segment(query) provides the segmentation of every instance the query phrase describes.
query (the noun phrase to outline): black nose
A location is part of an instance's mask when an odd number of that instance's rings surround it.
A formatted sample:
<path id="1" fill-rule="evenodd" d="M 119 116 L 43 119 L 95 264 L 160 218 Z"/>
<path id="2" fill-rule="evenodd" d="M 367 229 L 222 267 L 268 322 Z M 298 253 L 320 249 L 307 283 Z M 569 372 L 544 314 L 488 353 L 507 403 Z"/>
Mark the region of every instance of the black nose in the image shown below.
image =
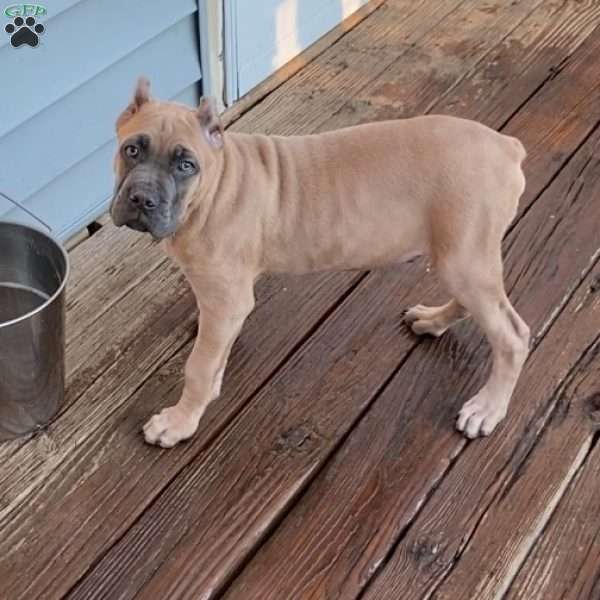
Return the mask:
<path id="1" fill-rule="evenodd" d="M 156 208 L 157 202 L 151 197 L 143 193 L 138 192 L 130 195 L 129 200 L 130 203 L 137 208 L 141 208 L 147 211 L 150 211 Z"/>

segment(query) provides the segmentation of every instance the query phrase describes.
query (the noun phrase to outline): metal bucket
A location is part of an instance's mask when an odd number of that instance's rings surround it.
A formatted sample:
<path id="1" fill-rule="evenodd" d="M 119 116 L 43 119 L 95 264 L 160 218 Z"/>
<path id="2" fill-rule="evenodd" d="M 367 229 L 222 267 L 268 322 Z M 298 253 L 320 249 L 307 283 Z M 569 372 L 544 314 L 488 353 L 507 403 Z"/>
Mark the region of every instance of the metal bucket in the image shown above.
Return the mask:
<path id="1" fill-rule="evenodd" d="M 61 244 L 46 232 L 27 225 L 0 220 L 0 441 L 14 438 L 42 427 L 48 423 L 63 403 L 65 374 L 64 359 L 64 320 L 65 289 L 69 270 L 68 257 Z M 24 210 L 50 230 L 44 222 L 4 194 L 0 194 Z"/>

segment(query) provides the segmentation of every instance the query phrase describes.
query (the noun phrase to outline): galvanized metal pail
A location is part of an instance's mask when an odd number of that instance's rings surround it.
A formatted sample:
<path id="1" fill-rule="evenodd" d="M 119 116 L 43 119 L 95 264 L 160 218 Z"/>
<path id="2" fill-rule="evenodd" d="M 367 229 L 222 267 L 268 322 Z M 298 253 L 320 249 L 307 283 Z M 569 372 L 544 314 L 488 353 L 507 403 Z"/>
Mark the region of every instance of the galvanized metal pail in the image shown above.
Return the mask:
<path id="1" fill-rule="evenodd" d="M 0 441 L 11 439 L 40 428 L 48 423 L 63 403 L 65 374 L 64 357 L 64 318 L 65 290 L 69 269 L 68 256 L 61 244 L 50 234 L 31 226 L 7 221 L 0 221 Z M 51 231 L 46 224 L 18 203 L 0 192 L 3 197 L 27 212 Z"/>

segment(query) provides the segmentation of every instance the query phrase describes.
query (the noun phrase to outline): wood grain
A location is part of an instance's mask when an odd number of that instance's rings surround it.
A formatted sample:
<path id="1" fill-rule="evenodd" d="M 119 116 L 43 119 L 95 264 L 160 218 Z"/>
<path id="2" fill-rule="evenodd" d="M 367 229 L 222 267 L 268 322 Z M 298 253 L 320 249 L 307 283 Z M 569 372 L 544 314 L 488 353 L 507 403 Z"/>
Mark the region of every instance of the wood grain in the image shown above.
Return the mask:
<path id="1" fill-rule="evenodd" d="M 113 417 L 112 411 L 119 409 L 127 398 L 127 390 L 136 389 L 156 368 L 156 361 L 163 361 L 178 348 L 172 345 L 174 340 L 189 339 L 192 330 L 190 298 L 182 299 L 178 309 L 171 312 L 178 317 L 178 328 L 172 320 L 161 319 L 161 327 L 165 327 L 163 335 L 155 329 L 149 329 L 129 348 L 126 356 L 121 356 L 119 350 L 132 333 L 143 327 L 142 323 L 154 320 L 155 315 L 142 308 L 147 299 L 143 296 L 130 303 L 122 316 L 122 303 L 130 301 L 126 293 L 114 306 L 112 313 L 104 316 L 107 322 L 114 322 L 115 330 L 108 353 L 104 355 L 103 367 L 92 372 L 83 370 L 79 378 L 72 374 L 72 389 L 80 390 L 79 382 L 84 383 L 91 377 L 94 384 L 82 399 L 82 403 L 99 396 L 101 389 L 106 399 L 102 401 L 94 400 L 94 417 L 90 418 L 88 408 L 74 410 L 45 436 L 41 436 L 10 462 L 5 465 L 3 480 L 6 490 L 2 514 L 7 518 L 15 518 L 15 508 L 26 498 L 34 498 L 46 489 L 45 477 L 50 473 L 59 472 L 59 468 L 69 455 L 70 447 L 76 438 L 81 445 L 86 438 L 94 434 L 103 421 L 103 415 L 110 424 Z M 82 357 L 92 353 L 95 346 L 103 347 L 102 341 L 107 339 L 99 334 L 86 335 L 79 347 Z M 159 259 L 157 268 L 165 293 L 169 293 L 169 282 L 174 283 L 174 289 L 181 291 L 182 282 L 173 282 L 173 273 L 162 271 L 171 268 Z M 152 345 L 152 352 L 146 354 L 145 360 L 134 369 L 126 361 L 128 356 L 134 356 L 154 338 L 160 338 L 159 344 Z M 230 404 L 231 409 L 222 413 L 230 418 L 245 401 L 246 396 L 241 396 L 238 403 Z M 75 436 L 76 424 L 87 416 L 87 426 Z M 155 307 L 166 307 L 165 298 L 158 296 L 155 300 Z M 70 306 L 72 312 L 79 306 L 86 306 L 84 301 Z M 128 317 L 139 318 L 131 328 Z M 178 316 L 189 312 L 189 316 L 183 320 Z M 266 352 L 264 360 L 269 361 L 273 358 Z M 94 256 L 90 249 L 87 259 L 92 260 Z M 135 271 L 134 265 L 128 263 L 127 267 Z M 117 360 L 121 361 L 121 366 L 112 364 Z M 135 284 L 147 287 L 144 281 Z M 117 276 L 127 271 L 119 270 Z M 223 426 L 224 420 L 219 422 L 219 426 Z M 308 326 L 314 322 L 309 319 Z M 86 289 L 82 283 L 80 289 Z"/>
<path id="2" fill-rule="evenodd" d="M 385 568 L 381 578 L 366 597 L 370 599 L 380 598 L 384 589 L 387 597 L 422 598 L 434 593 L 441 598 L 495 597 L 502 592 L 515 567 L 511 561 L 503 570 L 496 557 L 490 558 L 488 552 L 504 550 L 517 565 L 524 556 L 516 551 L 517 543 L 510 535 L 513 521 L 508 520 L 504 532 L 508 546 L 500 548 L 496 540 L 484 541 L 477 550 L 467 554 L 474 531 L 490 518 L 488 508 L 492 502 L 503 502 L 503 491 L 518 474 L 557 402 L 556 391 L 598 331 L 589 323 L 598 316 L 593 304 L 582 304 L 583 299 L 589 300 L 589 286 L 595 279 L 593 273 L 579 289 L 579 296 L 570 299 L 573 292 L 566 273 L 574 277 L 587 271 L 600 254 L 594 234 L 584 232 L 586 220 L 599 218 L 597 202 L 592 200 L 600 191 L 598 167 L 600 133 L 596 132 L 543 196 L 543 202 L 535 205 L 529 213 L 548 211 L 545 218 L 523 221 L 538 224 L 537 228 L 522 228 L 509 251 L 524 255 L 533 251 L 534 258 L 524 270 L 510 268 L 508 276 L 514 287 L 513 295 L 518 294 L 517 307 L 530 323 L 542 299 L 539 294 L 557 293 L 562 286 L 565 300 L 554 301 L 559 305 L 569 302 L 557 322 L 542 339 L 542 345 L 526 368 L 516 391 L 507 422 L 497 435 L 482 443 L 471 444 L 453 464 L 452 469 L 436 490 Z M 572 475 L 573 461 L 582 457 L 575 441 L 575 454 L 564 453 L 564 462 L 555 455 L 563 482 Z M 538 318 L 535 323 L 537 331 L 548 332 L 548 324 Z M 473 560 L 478 560 L 478 568 L 470 575 L 463 565 L 474 567 Z M 536 284 L 537 278 L 545 269 L 544 284 Z M 527 505 L 525 499 L 518 509 L 525 514 Z M 514 530 L 525 535 L 528 529 L 521 526 Z M 577 229 L 577 241 L 573 241 L 573 229 Z M 564 239 L 572 240 L 573 244 L 563 244 Z M 563 255 L 559 246 L 569 249 Z M 583 442 L 589 443 L 589 431 Z M 563 490 L 560 486 L 554 490 L 557 494 Z M 481 581 L 491 574 L 490 581 Z M 539 516 L 547 519 L 549 514 Z"/>
<path id="3" fill-rule="evenodd" d="M 597 434 L 592 443 L 592 447 L 583 465 L 540 536 L 536 541 L 531 553 L 524 563 L 505 596 L 506 600 L 577 600 L 585 598 L 593 599 L 600 597 L 600 531 L 598 525 L 598 515 L 600 511 L 600 446 Z M 586 398 L 577 390 L 577 402 L 589 408 L 591 399 L 597 397 L 598 368 L 591 367 L 596 379 L 592 395 Z M 585 429 L 578 414 L 574 442 L 580 447 L 588 442 Z M 563 424 L 558 430 L 565 440 L 571 441 L 570 432 Z M 597 429 L 598 423 L 596 414 L 593 421 Z M 574 425 L 572 415 L 569 424 Z M 556 452 L 550 455 L 555 458 Z"/>
<path id="4" fill-rule="evenodd" d="M 592 392 L 596 392 L 599 379 L 598 358 L 600 347 L 600 303 L 596 297 L 574 316 L 572 312 L 589 290 L 589 286 L 600 273 L 596 268 L 595 275 L 589 278 L 580 293 L 568 307 L 564 318 L 553 327 L 547 341 L 554 351 L 547 359 L 555 357 L 561 348 L 560 360 L 573 366 L 558 389 L 547 396 L 545 409 L 549 413 L 540 439 L 523 462 L 510 461 L 507 470 L 510 477 L 487 508 L 478 525 L 462 552 L 462 556 L 443 583 L 436 591 L 435 597 L 446 600 L 457 598 L 502 598 L 540 533 L 547 525 L 552 514 L 573 478 L 588 456 L 593 443 L 597 423 L 587 415 L 587 402 Z M 580 347 L 578 359 L 574 364 L 565 360 L 564 345 Z M 598 564 L 582 576 L 579 584 L 589 588 L 593 580 L 588 577 L 598 569 Z M 547 360 L 538 365 L 540 379 L 545 376 L 548 364 L 555 361 Z M 565 597 L 553 590 L 545 598 Z M 594 596 L 576 595 L 570 590 L 571 598 L 590 598 Z M 460 465 L 457 474 L 466 472 Z M 559 562 L 556 567 L 565 576 Z M 496 477 L 497 485 L 503 477 Z M 537 426 L 544 420 L 539 417 Z"/>
<path id="5" fill-rule="evenodd" d="M 330 31 L 324 35 L 299 54 L 238 100 L 220 116 L 225 126 L 229 126 L 265 97 L 304 68 L 321 54 L 333 46 L 343 36 L 353 29 L 376 10 L 382 6 L 385 0 L 369 0 Z"/>
<path id="6" fill-rule="evenodd" d="M 537 7 L 507 38 L 487 55 L 483 64 L 477 66 L 475 76 L 468 74 L 458 86 L 436 103 L 435 110 L 444 113 L 449 113 L 466 118 L 472 118 L 473 110 L 478 110 L 478 119 L 497 129 L 521 107 L 514 103 L 513 94 L 520 98 L 527 98 L 537 93 L 541 82 L 555 78 L 571 61 L 577 48 L 582 44 L 598 25 L 598 4 L 593 0 L 579 2 L 570 0 L 566 2 L 545 2 Z M 576 102 L 581 99 L 574 93 L 569 102 Z M 510 59 L 517 54 L 518 60 Z"/>
<path id="7" fill-rule="evenodd" d="M 118 589 L 110 587 L 117 584 L 118 574 L 116 572 L 114 580 L 109 574 L 116 564 L 127 564 L 128 569 L 135 572 L 142 580 L 144 576 L 144 569 L 151 569 L 148 557 L 144 555 L 138 557 L 136 562 L 139 566 L 132 566 L 128 563 L 123 563 L 123 555 L 119 552 L 115 553 L 116 558 L 107 559 L 104 565 L 95 571 L 95 576 L 91 578 L 80 590 L 79 588 L 73 593 L 78 594 L 89 595 L 93 589 L 100 590 L 96 593 L 104 592 L 108 589 Z M 229 563 L 222 566 L 223 572 L 218 575 L 216 583 L 209 583 L 204 579 L 197 585 L 205 584 L 212 590 L 217 589 L 219 584 L 218 577 L 228 577 L 228 569 L 235 569 L 235 562 L 241 558 L 236 554 L 229 559 Z M 120 592 L 126 595 L 135 593 L 137 583 L 133 580 L 130 581 L 125 589 L 120 589 Z M 162 543 L 163 537 L 161 536 L 161 540 L 160 553 L 152 560 L 159 560 L 169 551 L 171 540 L 168 545 Z M 198 560 L 196 555 L 196 561 L 199 570 L 206 572 L 211 570 L 207 568 L 206 563 Z M 138 536 L 146 537 L 142 533 L 137 532 L 131 534 L 130 540 L 140 539 Z M 199 530 L 199 536 L 204 535 L 205 531 L 200 525 Z M 152 588 L 148 593 L 163 593 L 164 589 L 157 592 Z M 147 520 L 141 519 L 149 528 L 150 518 Z M 169 511 L 169 503 L 167 502 L 164 509 L 165 512 Z M 171 535 L 177 536 L 177 526 Z M 179 498 L 178 494 L 174 492 L 173 498 Z M 214 575 L 210 574 L 205 577 L 214 577 Z M 106 582 L 106 586 L 103 587 L 102 581 Z M 191 545 L 195 551 L 196 547 L 192 543 Z M 124 555 L 128 551 L 123 551 Z"/>
<path id="8" fill-rule="evenodd" d="M 445 89 L 444 85 L 445 81 L 443 79 L 442 82 L 439 86 L 441 91 L 443 91 Z"/>
<path id="9" fill-rule="evenodd" d="M 308 496 L 291 513 L 290 539 L 306 539 L 305 565 L 314 571 L 313 561 L 326 566 L 307 587 L 324 597 L 335 596 L 346 573 L 348 597 L 363 589 L 408 524 L 418 517 L 423 501 L 447 480 L 442 478 L 465 443 L 448 426 L 458 405 L 481 381 L 485 359 L 478 337 L 467 323 L 439 344 L 420 343 L 398 330 L 400 305 L 437 297 L 435 286 L 415 264 L 397 274 L 381 272 L 362 281 L 350 274 L 263 282 L 260 304 L 236 346 L 221 400 L 213 405 L 195 441 L 169 453 L 143 446 L 137 431 L 150 412 L 177 399 L 181 369 L 193 334 L 194 302 L 178 273 L 151 247 L 134 244 L 108 228 L 102 248 L 93 238 L 77 247 L 83 269 L 70 295 L 69 318 L 75 320 L 69 345 L 71 388 L 66 410 L 44 435 L 2 455 L 0 515 L 0 577 L 7 597 L 92 597 L 212 597 L 227 584 L 341 446 L 343 466 L 359 432 L 361 458 L 352 464 L 354 478 L 332 488 L 336 513 L 326 506 L 313 529 L 309 499 L 327 475 L 319 475 Z M 574 287 L 588 269 L 598 216 L 580 182 L 593 180 L 587 144 L 572 161 L 570 157 L 597 124 L 597 34 L 578 47 L 595 24 L 596 8 L 589 2 L 542 3 L 414 2 L 391 0 L 235 123 L 236 130 L 299 133 L 351 122 L 354 116 L 343 107 L 348 98 L 364 98 L 376 80 L 383 85 L 388 68 L 401 89 L 378 90 L 374 104 L 384 113 L 394 101 L 411 111 L 464 110 L 502 124 L 525 103 L 506 128 L 526 137 L 530 158 L 526 208 L 550 185 L 515 229 L 507 246 L 512 264 L 508 278 L 520 308 L 536 326 L 543 350 L 558 312 L 569 304 Z M 567 343 L 564 371 L 577 351 Z M 532 445 L 546 420 L 529 420 L 540 425 L 532 430 Z M 516 436 L 530 413 L 519 412 Z M 301 573 L 289 576 L 289 587 L 298 586 Z M 490 93 L 473 98 L 478 85 Z M 328 316 L 346 294 L 345 302 Z"/>
<path id="10" fill-rule="evenodd" d="M 359 276 L 346 273 L 330 277 L 265 280 L 259 294 L 269 298 L 257 306 L 233 352 L 231 368 L 226 377 L 223 396 L 205 417 L 194 443 L 171 453 L 161 453 L 143 444 L 139 431 L 144 421 L 162 406 L 176 402 L 181 385 L 182 366 L 190 348 L 189 344 L 144 384 L 149 369 L 153 369 L 164 354 L 173 354 L 187 336 L 191 338 L 194 316 L 193 299 L 183 286 L 169 286 L 171 293 L 181 298 L 173 306 L 158 301 L 154 318 L 147 322 L 125 353 L 99 378 L 91 384 L 77 403 L 47 429 L 48 440 L 29 444 L 9 459 L 2 469 L 3 503 L 0 515 L 1 545 L 0 572 L 4 589 L 14 597 L 38 593 L 43 589 L 58 595 L 69 588 L 100 552 L 116 540 L 153 498 L 152 490 L 160 490 L 191 459 L 191 455 L 203 449 L 264 382 L 312 328 L 317 325 L 326 307 L 334 305 Z M 47 536 L 47 542 L 40 549 L 39 536 Z M 59 561 L 56 557 L 57 548 L 62 548 Z M 147 286 L 148 294 L 157 290 Z"/>
<path id="11" fill-rule="evenodd" d="M 272 525 L 272 521 L 310 480 L 312 473 L 335 448 L 341 437 L 350 429 L 394 368 L 415 342 L 401 327 L 400 308 L 407 292 L 406 279 L 390 273 L 377 273 L 377 285 L 358 286 L 346 310 L 334 313 L 300 353 L 292 358 L 275 378 L 269 382 L 215 443 L 171 485 L 126 534 L 126 543 L 115 545 L 93 570 L 93 574 L 73 591 L 72 597 L 99 598 L 114 594 L 124 598 L 136 595 L 149 576 L 165 559 L 178 544 L 182 543 L 201 565 L 189 578 L 186 574 L 191 565 L 186 562 L 178 567 L 189 594 L 195 598 L 213 596 L 227 575 Z M 180 591 L 167 588 L 177 580 L 161 578 L 154 582 L 162 588 L 147 590 L 148 597 L 170 597 Z M 416 268 L 412 279 L 416 284 L 419 275 Z M 347 326 L 349 315 L 353 321 L 353 329 Z M 200 549 L 205 543 L 210 551 Z"/>
<path id="12" fill-rule="evenodd" d="M 417 525 L 411 525 L 409 539 L 418 534 L 424 542 L 423 556 L 431 586 L 431 568 L 440 579 L 466 533 L 460 521 L 486 505 L 480 497 L 469 497 L 469 493 L 482 494 L 489 489 L 506 459 L 499 450 L 487 451 L 489 445 L 500 444 L 503 453 L 511 453 L 520 433 L 559 382 L 546 376 L 545 364 L 553 362 L 548 354 L 539 362 L 546 387 L 543 394 L 536 393 L 540 372 L 526 367 L 512 402 L 509 421 L 490 440 L 469 445 L 466 451 L 480 460 L 457 473 L 457 457 L 465 448 L 465 441 L 448 427 L 462 402 L 481 385 L 485 370 L 481 358 L 480 335 L 468 326 L 462 326 L 434 348 L 420 344 L 347 442 L 274 534 L 233 584 L 226 598 L 330 597 L 336 589 L 339 598 L 356 598 L 431 495 L 444 505 L 438 508 L 443 522 L 436 524 L 436 535 L 424 536 Z M 536 334 L 545 330 L 564 297 L 581 281 L 581 273 L 588 269 L 590 257 L 598 248 L 598 241 L 592 224 L 600 215 L 597 199 L 600 182 L 589 154 L 594 149 L 593 140 L 578 155 L 510 234 L 506 264 L 507 279 L 512 288 L 511 297 Z M 426 598 L 431 590 L 414 579 L 399 559 L 384 570 L 392 574 L 366 596 L 370 598 Z M 586 345 L 571 354 L 562 356 L 557 370 L 566 373 Z M 577 249 L 561 243 L 575 226 L 578 232 Z M 478 473 L 475 490 L 470 492 L 469 475 Z M 427 563 L 429 542 L 434 549 L 433 564 Z M 579 190 L 579 178 L 596 180 Z M 445 353 L 445 360 L 435 361 L 431 352 Z M 457 594 L 448 598 L 495 597 Z M 586 233 L 582 224 L 592 219 Z M 427 513 L 434 500 L 428 501 L 425 509 Z M 454 485 L 449 491 L 446 486 L 451 479 Z M 479 481 L 488 472 L 490 480 Z M 452 464 L 449 475 L 439 482 Z M 408 547 L 419 547 L 419 541 Z"/>
<path id="13" fill-rule="evenodd" d="M 464 85 L 464 79 L 473 82 L 482 78 L 493 55 L 498 54 L 498 49 L 506 48 L 506 39 L 513 43 L 511 59 L 516 55 L 527 54 L 527 49 L 518 44 L 523 37 L 532 39 L 536 26 L 552 17 L 561 3 L 556 0 L 549 2 L 506 3 L 502 6 L 479 2 L 462 4 L 437 27 L 411 45 L 407 51 L 399 55 L 396 60 L 353 96 L 348 97 L 331 118 L 321 124 L 318 129 L 331 129 L 368 122 L 411 117 L 427 112 L 438 112 L 438 106 L 450 95 L 466 100 L 470 99 L 468 86 Z M 505 61 L 507 68 L 517 70 L 519 62 Z M 478 101 L 467 105 L 471 113 L 479 110 Z M 445 91 L 440 93 L 440 80 L 446 80 Z M 484 97 L 483 104 L 491 102 L 491 98 Z M 491 90 L 493 95 L 500 90 Z"/>
<path id="14" fill-rule="evenodd" d="M 561 167 L 598 123 L 598 108 L 597 62 L 596 57 L 600 51 L 600 28 L 596 27 L 575 52 L 566 59 L 557 72 L 534 96 L 535 101 L 526 104 L 503 129 L 504 133 L 517 136 L 521 139 L 526 147 L 531 149 L 527 158 L 527 165 L 531 176 L 519 208 L 519 215 L 529 209 L 535 198 L 534 190 L 541 183 L 548 184 L 547 167 L 548 157 L 552 157 L 552 164 L 555 170 Z M 531 136 L 534 129 L 543 129 L 547 132 L 542 143 L 532 144 L 533 139 L 538 140 L 537 136 Z M 594 7 L 594 17 L 596 24 L 600 19 L 600 4 Z"/>
<path id="15" fill-rule="evenodd" d="M 444 25 L 445 34 L 431 31 L 432 40 L 424 38 L 358 93 L 351 97 L 320 129 L 325 129 L 393 118 L 414 116 L 426 112 L 448 114 L 478 120 L 507 134 L 519 137 L 528 151 L 528 186 L 520 204 L 519 215 L 527 210 L 548 180 L 548 173 L 556 173 L 596 124 L 598 111 L 597 58 L 600 48 L 600 33 L 596 29 L 600 20 L 600 5 L 594 1 L 583 2 L 557 0 L 540 4 L 511 31 L 509 26 L 502 37 L 497 30 L 498 24 L 485 22 L 486 52 L 481 52 L 479 36 L 470 41 L 451 18 Z M 453 80 L 444 93 L 440 93 L 439 76 Z M 548 132 L 542 142 L 538 133 L 542 129 Z M 552 157 L 552 170 L 546 167 L 548 156 Z M 487 7 L 481 4 L 480 9 L 485 15 Z M 536 102 L 527 102 L 535 94 Z M 461 17 L 458 9 L 452 16 Z"/>
<path id="16" fill-rule="evenodd" d="M 366 86 L 421 39 L 428 35 L 430 40 L 434 38 L 434 30 L 446 19 L 451 19 L 458 25 L 461 19 L 454 17 L 454 12 L 462 7 L 464 19 L 469 7 L 478 2 L 470 0 L 445 0 L 438 2 L 427 0 L 388 0 L 385 4 L 299 73 L 281 86 L 252 109 L 251 114 L 245 115 L 232 126 L 233 130 L 247 131 L 249 125 L 255 132 L 276 134 L 311 133 L 343 106 L 344 102 Z"/>
<path id="17" fill-rule="evenodd" d="M 597 343 L 598 306 L 596 298 L 578 310 L 599 270 L 597 264 L 595 271 L 589 274 L 533 355 L 517 393 L 524 401 L 515 403 L 501 435 L 481 443 L 471 444 L 453 466 L 402 540 L 365 596 L 368 600 L 400 598 L 500 598 L 536 536 L 547 521 L 566 486 L 585 457 L 592 439 L 592 429 L 570 419 L 559 431 L 538 439 L 541 430 L 554 431 L 558 422 L 554 417 L 560 412 L 562 384 L 578 369 L 590 346 Z M 550 375 L 548 365 L 554 366 Z"/>

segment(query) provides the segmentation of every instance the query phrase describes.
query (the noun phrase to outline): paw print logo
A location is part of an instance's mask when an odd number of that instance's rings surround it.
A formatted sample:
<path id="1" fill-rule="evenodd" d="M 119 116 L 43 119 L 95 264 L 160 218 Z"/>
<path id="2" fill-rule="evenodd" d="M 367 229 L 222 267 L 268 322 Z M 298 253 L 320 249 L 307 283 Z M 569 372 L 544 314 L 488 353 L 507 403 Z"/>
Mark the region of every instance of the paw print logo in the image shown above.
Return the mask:
<path id="1" fill-rule="evenodd" d="M 16 48 L 25 44 L 35 48 L 39 44 L 39 34 L 43 33 L 45 29 L 41 23 L 36 23 L 35 18 L 31 16 L 27 17 L 24 21 L 23 17 L 18 16 L 14 18 L 13 23 L 10 23 L 5 26 L 5 30 L 7 34 L 11 35 L 10 41 L 12 46 Z"/>

